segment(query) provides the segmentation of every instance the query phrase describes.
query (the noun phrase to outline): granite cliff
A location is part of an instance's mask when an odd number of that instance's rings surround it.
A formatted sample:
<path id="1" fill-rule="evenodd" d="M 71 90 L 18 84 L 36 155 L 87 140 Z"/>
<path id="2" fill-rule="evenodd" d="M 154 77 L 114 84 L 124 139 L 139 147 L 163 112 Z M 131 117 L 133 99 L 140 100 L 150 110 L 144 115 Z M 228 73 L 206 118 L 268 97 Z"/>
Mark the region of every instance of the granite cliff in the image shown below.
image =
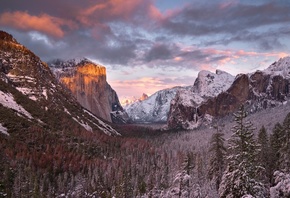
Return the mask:
<path id="1" fill-rule="evenodd" d="M 56 60 L 49 62 L 50 67 L 57 78 L 64 85 L 69 89 L 76 98 L 79 103 L 84 107 L 89 110 L 94 114 L 108 121 L 112 121 L 110 113 L 116 110 L 122 110 L 118 97 L 116 93 L 106 81 L 106 69 L 104 66 L 98 65 L 92 62 L 87 59 L 84 59 L 80 61 L 70 60 L 68 61 Z"/>

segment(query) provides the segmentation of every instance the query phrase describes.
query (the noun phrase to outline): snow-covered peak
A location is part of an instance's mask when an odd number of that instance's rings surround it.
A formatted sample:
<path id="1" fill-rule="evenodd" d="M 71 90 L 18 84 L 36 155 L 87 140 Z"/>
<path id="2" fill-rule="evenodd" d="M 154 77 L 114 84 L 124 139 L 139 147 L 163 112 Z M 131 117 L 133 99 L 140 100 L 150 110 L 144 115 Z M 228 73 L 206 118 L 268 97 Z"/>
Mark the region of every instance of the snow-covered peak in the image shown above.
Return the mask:
<path id="1" fill-rule="evenodd" d="M 136 102 L 124 107 L 131 120 L 135 122 L 166 122 L 170 108 L 170 104 L 171 100 L 175 97 L 176 93 L 180 90 L 189 89 L 189 87 L 175 87 L 173 88 L 161 90 L 155 93 L 143 101 L 139 100 Z"/>
<path id="2" fill-rule="evenodd" d="M 284 77 L 285 78 L 289 79 L 290 77 L 290 56 L 279 59 L 277 62 L 275 62 L 268 67 L 268 68 L 263 71 L 266 73 L 272 75 L 280 75 Z"/>
<path id="3" fill-rule="evenodd" d="M 48 62 L 48 65 L 53 69 L 64 69 L 73 68 L 79 66 L 83 66 L 87 64 L 93 64 L 99 67 L 104 67 L 103 65 L 97 64 L 90 60 L 86 58 L 81 58 L 83 59 L 70 59 L 68 60 L 56 59 Z"/>
<path id="4" fill-rule="evenodd" d="M 235 78 L 235 77 L 228 73 L 224 71 L 220 70 L 216 70 L 216 74 L 209 71 L 203 70 L 201 71 L 200 71 L 196 80 L 193 88 L 194 92 L 199 94 L 200 96 L 205 97 L 213 97 L 217 95 L 223 91 L 225 91 L 230 87 L 233 82 Z"/>

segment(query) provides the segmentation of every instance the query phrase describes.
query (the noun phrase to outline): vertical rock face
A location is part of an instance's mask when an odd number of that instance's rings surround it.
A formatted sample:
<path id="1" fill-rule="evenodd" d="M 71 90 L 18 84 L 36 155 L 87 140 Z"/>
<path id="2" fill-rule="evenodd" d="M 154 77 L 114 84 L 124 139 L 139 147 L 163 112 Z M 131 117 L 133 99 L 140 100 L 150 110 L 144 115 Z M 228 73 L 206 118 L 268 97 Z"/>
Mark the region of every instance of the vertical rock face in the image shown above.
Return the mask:
<path id="1" fill-rule="evenodd" d="M 180 91 L 176 94 L 175 98 L 171 101 L 170 110 L 167 122 L 169 128 L 174 129 L 192 129 L 196 128 L 202 124 L 203 120 L 201 119 L 202 115 L 205 115 L 204 111 L 208 111 L 212 113 L 208 115 L 215 114 L 220 109 L 216 108 L 216 103 L 224 102 L 220 100 L 211 100 L 228 89 L 232 84 L 234 80 L 234 76 L 231 75 L 226 72 L 219 70 L 214 73 L 204 70 L 199 72 L 198 76 L 194 84 L 190 90 Z M 203 102 L 209 101 L 206 106 L 203 107 Z M 209 120 L 211 117 L 207 116 Z M 230 97 L 228 100 L 232 100 Z"/>
<path id="2" fill-rule="evenodd" d="M 98 65 L 86 59 L 84 59 L 78 63 L 73 60 L 65 62 L 59 60 L 53 61 L 49 63 L 51 67 L 53 72 L 58 79 L 63 84 L 70 90 L 77 100 L 81 105 L 89 110 L 96 115 L 106 120 L 112 122 L 110 113 L 113 109 L 113 107 L 118 109 L 122 108 L 119 101 L 118 97 L 116 93 L 106 81 L 106 67 Z"/>
<path id="3" fill-rule="evenodd" d="M 211 98 L 204 103 L 199 106 L 198 109 L 201 115 L 203 115 L 207 114 L 213 116 L 213 117 L 224 116 L 229 113 L 234 111 L 235 110 L 243 103 L 244 103 L 248 100 L 250 93 L 249 85 L 250 81 L 248 76 L 244 74 L 239 76 L 238 76 L 229 89 L 225 92 L 220 93 L 220 94 L 213 98 Z"/>

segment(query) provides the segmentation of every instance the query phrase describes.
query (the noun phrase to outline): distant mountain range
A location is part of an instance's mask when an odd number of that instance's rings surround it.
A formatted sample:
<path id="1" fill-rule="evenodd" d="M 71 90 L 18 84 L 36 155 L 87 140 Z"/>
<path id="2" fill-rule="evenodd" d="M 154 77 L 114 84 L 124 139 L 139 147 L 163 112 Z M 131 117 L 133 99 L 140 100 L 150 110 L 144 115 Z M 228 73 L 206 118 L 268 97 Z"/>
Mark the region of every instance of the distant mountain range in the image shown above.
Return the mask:
<path id="1" fill-rule="evenodd" d="M 214 73 L 207 71 L 200 71 L 197 78 L 192 86 L 186 87 L 178 87 L 162 90 L 157 92 L 144 101 L 138 101 L 125 107 L 125 109 L 131 119 L 136 122 L 167 122 L 168 129 L 193 129 L 197 128 L 203 124 L 230 114 L 234 112 L 243 104 L 252 113 L 263 109 L 285 104 L 289 99 L 290 67 L 290 57 L 285 57 L 272 64 L 265 70 L 247 74 L 240 74 L 235 77 L 224 71 L 218 70 Z"/>
<path id="2" fill-rule="evenodd" d="M 200 104 L 209 98 L 216 96 L 223 91 L 227 90 L 230 86 L 233 81 L 234 81 L 234 77 L 228 73 L 218 70 L 214 73 L 207 71 L 203 71 L 199 72 L 198 76 L 193 86 L 181 87 L 176 87 L 169 89 L 161 90 L 152 95 L 147 99 L 142 101 L 138 101 L 125 107 L 125 109 L 131 119 L 136 122 L 153 122 L 157 123 L 162 122 L 167 122 L 168 118 L 170 115 L 170 106 L 172 106 L 174 102 L 178 102 L 189 106 L 193 103 L 197 105 Z M 171 111 L 172 115 L 177 112 L 172 112 Z M 182 112 L 187 113 L 182 110 L 181 114 Z"/>

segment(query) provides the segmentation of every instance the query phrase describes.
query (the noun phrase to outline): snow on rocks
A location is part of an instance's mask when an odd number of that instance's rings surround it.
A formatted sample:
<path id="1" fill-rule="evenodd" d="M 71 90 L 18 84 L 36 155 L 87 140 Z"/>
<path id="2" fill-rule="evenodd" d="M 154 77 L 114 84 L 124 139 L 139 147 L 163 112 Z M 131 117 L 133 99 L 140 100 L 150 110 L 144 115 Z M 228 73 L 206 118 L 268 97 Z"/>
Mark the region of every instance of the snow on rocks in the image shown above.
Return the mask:
<path id="1" fill-rule="evenodd" d="M 73 117 L 73 119 L 88 131 L 92 132 L 93 131 L 91 126 L 90 126 L 86 123 L 85 123 L 81 120 L 80 122 L 77 118 Z"/>
<path id="2" fill-rule="evenodd" d="M 211 73 L 213 72 L 203 70 L 199 72 L 198 76 L 194 84 L 193 91 L 198 94 L 202 97 L 212 97 L 216 96 L 223 91 L 227 90 L 232 84 L 235 78 L 235 77 L 228 73 L 224 71 L 220 70 L 216 70 L 216 73 Z"/>
<path id="3" fill-rule="evenodd" d="M 4 134 L 9 136 L 8 129 L 6 127 L 2 126 L 1 122 L 0 124 L 0 133 Z"/>
<path id="4" fill-rule="evenodd" d="M 184 90 L 189 88 L 187 87 L 173 87 L 175 88 L 161 90 L 155 93 L 146 99 L 142 101 L 138 101 L 129 105 L 125 107 L 125 110 L 130 118 L 133 122 L 166 122 L 168 117 L 168 112 L 169 114 L 171 100 L 174 98 L 178 90 Z"/>
<path id="5" fill-rule="evenodd" d="M 29 118 L 29 119 L 33 119 L 33 118 L 30 113 L 26 111 L 23 107 L 16 103 L 16 101 L 14 99 L 13 95 L 9 93 L 5 93 L 1 91 L 0 92 L 0 102 L 3 106 L 8 108 L 13 109 L 22 115 L 23 115 Z"/>
<path id="6" fill-rule="evenodd" d="M 99 124 L 95 123 L 94 121 L 90 120 L 94 126 L 95 125 L 97 127 L 106 134 L 109 135 L 116 135 L 120 136 L 121 134 L 119 133 L 113 128 L 109 125 L 104 122 L 98 118 L 90 112 L 88 110 L 84 109 L 85 114 L 86 113 L 96 120 Z"/>
<path id="7" fill-rule="evenodd" d="M 279 75 L 287 79 L 289 79 L 290 77 L 290 57 L 285 57 L 280 59 L 276 62 L 275 62 L 262 72 L 264 72 L 264 73 L 272 75 L 272 76 Z"/>

